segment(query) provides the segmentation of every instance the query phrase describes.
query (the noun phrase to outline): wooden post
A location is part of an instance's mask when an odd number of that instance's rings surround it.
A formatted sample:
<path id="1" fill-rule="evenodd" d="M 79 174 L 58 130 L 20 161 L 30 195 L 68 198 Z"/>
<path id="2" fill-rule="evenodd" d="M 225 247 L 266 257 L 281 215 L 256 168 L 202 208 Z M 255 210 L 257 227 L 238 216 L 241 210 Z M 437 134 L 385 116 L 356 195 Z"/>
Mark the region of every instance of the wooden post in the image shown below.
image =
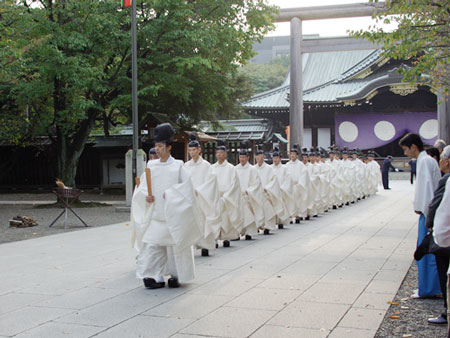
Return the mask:
<path id="1" fill-rule="evenodd" d="M 303 138 L 303 95 L 302 72 L 302 53 L 301 49 L 302 31 L 302 21 L 297 18 L 292 18 L 290 24 L 290 68 L 290 98 L 289 96 L 290 104 L 290 146 L 297 144 L 302 148 Z"/>
<path id="2" fill-rule="evenodd" d="M 438 131 L 438 139 L 445 140 L 446 144 L 450 144 L 450 107 L 449 96 L 443 94 L 442 89 L 439 88 L 437 98 L 437 109 Z"/>

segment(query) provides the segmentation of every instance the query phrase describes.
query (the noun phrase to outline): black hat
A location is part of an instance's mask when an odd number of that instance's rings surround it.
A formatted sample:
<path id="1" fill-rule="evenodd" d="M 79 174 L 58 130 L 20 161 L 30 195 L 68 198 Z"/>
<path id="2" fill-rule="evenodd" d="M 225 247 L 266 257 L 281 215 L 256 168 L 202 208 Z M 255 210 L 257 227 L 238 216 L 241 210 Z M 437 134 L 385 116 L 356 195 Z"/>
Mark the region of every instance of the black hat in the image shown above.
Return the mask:
<path id="1" fill-rule="evenodd" d="M 189 147 L 194 147 L 199 148 L 200 146 L 199 140 L 198 142 L 196 135 L 193 132 L 189 134 L 190 143 L 189 141 L 188 146 Z"/>
<path id="2" fill-rule="evenodd" d="M 272 157 L 280 157 L 279 148 L 277 147 L 275 147 L 273 153 L 272 152 Z"/>
<path id="3" fill-rule="evenodd" d="M 221 150 L 226 152 L 227 150 L 225 143 L 222 141 L 217 141 L 216 151 L 217 151 Z"/>
<path id="4" fill-rule="evenodd" d="M 367 155 L 369 157 L 376 157 L 375 153 L 371 150 L 370 150 Z"/>
<path id="5" fill-rule="evenodd" d="M 391 159 L 394 158 L 390 155 L 387 156 L 388 159 Z"/>
<path id="6" fill-rule="evenodd" d="M 294 144 L 292 150 L 291 148 L 291 152 L 295 152 L 295 153 L 299 154 L 299 148 L 298 150 L 299 146 L 296 144 Z"/>
<path id="7" fill-rule="evenodd" d="M 155 148 L 151 148 L 149 151 L 149 154 L 152 155 L 156 155 L 156 153 Z"/>
<path id="8" fill-rule="evenodd" d="M 262 149 L 262 145 L 257 145 L 257 149 L 255 153 L 255 155 L 259 155 L 264 154 L 264 151 Z"/>
<path id="9" fill-rule="evenodd" d="M 239 151 L 239 155 L 248 155 L 246 156 L 250 155 L 248 153 L 248 149 L 247 142 L 243 141 L 245 142 L 242 142 L 241 147 Z"/>
<path id="10" fill-rule="evenodd" d="M 155 143 L 169 143 L 173 141 L 174 131 L 173 127 L 168 123 L 164 123 L 155 127 L 154 132 L 154 139 Z"/>
<path id="11" fill-rule="evenodd" d="M 344 147 L 343 151 L 342 149 L 342 154 L 348 154 L 348 150 L 347 147 Z"/>

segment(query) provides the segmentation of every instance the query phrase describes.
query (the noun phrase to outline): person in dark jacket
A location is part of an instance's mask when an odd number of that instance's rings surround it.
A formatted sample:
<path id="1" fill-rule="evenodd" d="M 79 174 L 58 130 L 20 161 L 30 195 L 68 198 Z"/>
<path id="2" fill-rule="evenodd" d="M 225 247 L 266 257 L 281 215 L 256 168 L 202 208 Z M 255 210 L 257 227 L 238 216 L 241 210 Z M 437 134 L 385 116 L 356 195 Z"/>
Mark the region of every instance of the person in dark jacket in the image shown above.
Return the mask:
<path id="1" fill-rule="evenodd" d="M 439 181 L 438 186 L 434 193 L 434 196 L 431 202 L 430 202 L 426 219 L 426 226 L 431 232 L 433 228 L 436 211 L 440 205 L 444 194 L 447 181 L 450 176 L 450 146 L 446 146 L 440 156 L 440 168 L 444 175 Z M 447 324 L 447 272 L 449 267 L 450 255 L 441 253 L 439 254 L 435 254 L 436 263 L 439 279 L 444 301 L 444 305 L 445 311 L 440 316 L 433 318 L 429 318 L 428 322 L 432 324 Z"/>
<path id="2" fill-rule="evenodd" d="M 416 176 L 416 163 L 417 165 L 416 159 L 411 159 L 408 163 L 410 167 L 410 181 L 412 185 L 414 181 L 414 177 Z"/>
<path id="3" fill-rule="evenodd" d="M 383 186 L 385 190 L 390 190 L 389 185 L 389 170 L 391 169 L 398 172 L 398 169 L 393 166 L 391 162 L 392 160 L 392 156 L 388 155 L 383 162 L 382 169 L 382 178 Z"/>

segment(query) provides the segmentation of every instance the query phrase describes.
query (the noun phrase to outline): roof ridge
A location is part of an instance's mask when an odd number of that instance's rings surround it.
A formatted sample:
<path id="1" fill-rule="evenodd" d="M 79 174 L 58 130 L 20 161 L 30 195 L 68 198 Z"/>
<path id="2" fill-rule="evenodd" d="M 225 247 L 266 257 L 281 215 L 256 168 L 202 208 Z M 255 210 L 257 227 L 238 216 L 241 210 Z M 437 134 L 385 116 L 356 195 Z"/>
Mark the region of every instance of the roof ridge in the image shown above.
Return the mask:
<path id="1" fill-rule="evenodd" d="M 379 58 L 381 54 L 381 49 L 375 49 L 366 57 L 342 73 L 338 78 L 334 80 L 336 83 L 344 81 L 361 72 L 374 64 Z M 366 63 L 363 68 L 357 69 L 359 67 Z"/>

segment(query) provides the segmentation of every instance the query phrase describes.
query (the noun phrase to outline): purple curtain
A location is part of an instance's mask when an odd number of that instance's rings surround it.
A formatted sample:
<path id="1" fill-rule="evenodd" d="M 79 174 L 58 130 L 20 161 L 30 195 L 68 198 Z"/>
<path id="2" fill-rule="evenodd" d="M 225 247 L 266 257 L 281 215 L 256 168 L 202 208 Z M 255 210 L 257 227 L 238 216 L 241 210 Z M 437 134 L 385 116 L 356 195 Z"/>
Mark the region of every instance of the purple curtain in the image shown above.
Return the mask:
<path id="1" fill-rule="evenodd" d="M 438 128 L 436 112 L 404 112 L 400 113 L 361 113 L 357 114 L 343 113 L 335 113 L 335 127 L 336 143 L 340 148 L 347 147 L 350 149 L 357 148 L 364 150 L 377 148 L 387 144 L 397 139 L 407 132 L 411 132 L 419 134 L 425 144 L 431 145 L 436 141 Z"/>

